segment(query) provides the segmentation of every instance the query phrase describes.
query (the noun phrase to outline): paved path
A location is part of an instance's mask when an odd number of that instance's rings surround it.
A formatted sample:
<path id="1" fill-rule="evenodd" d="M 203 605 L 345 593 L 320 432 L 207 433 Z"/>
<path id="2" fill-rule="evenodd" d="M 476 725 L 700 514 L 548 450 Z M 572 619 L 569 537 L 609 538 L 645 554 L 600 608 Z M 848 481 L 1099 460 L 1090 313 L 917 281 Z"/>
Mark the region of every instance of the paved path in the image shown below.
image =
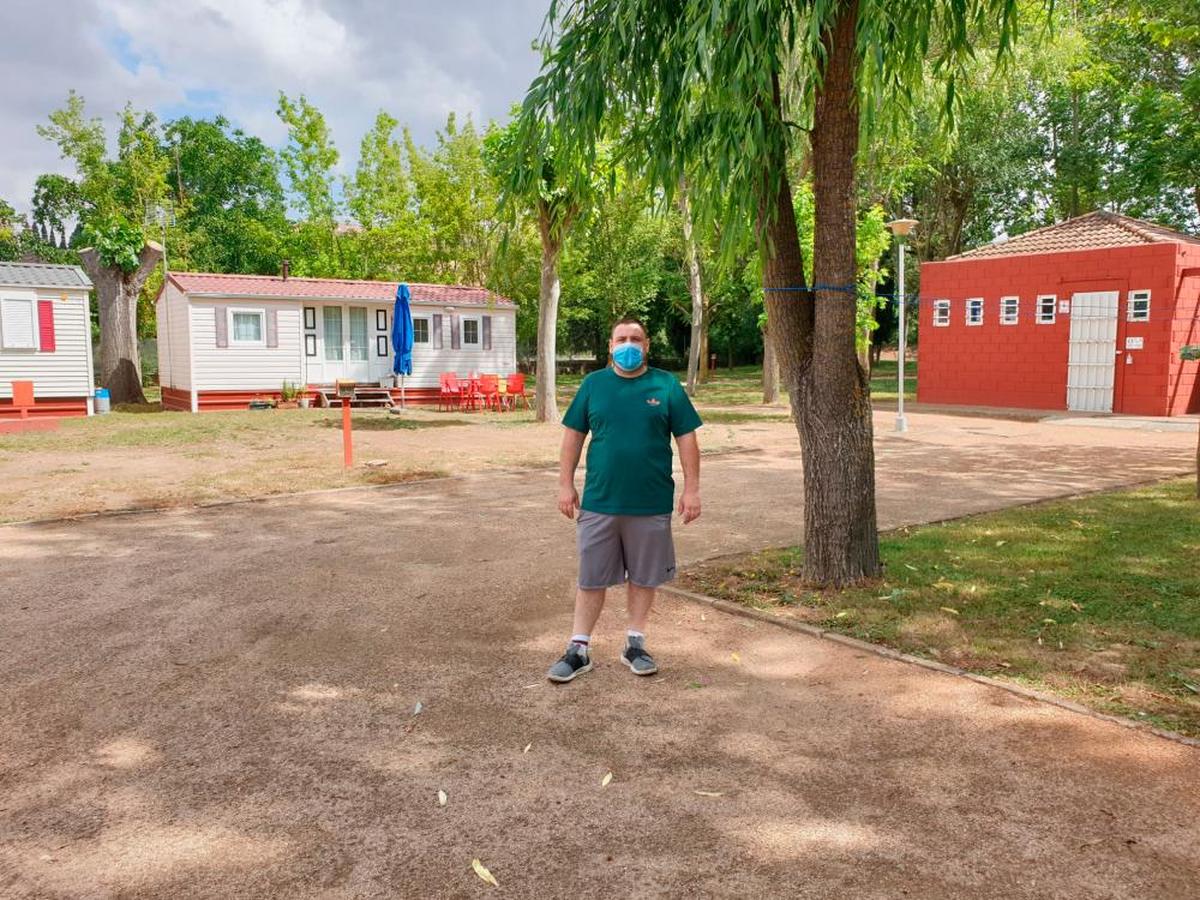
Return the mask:
<path id="1" fill-rule="evenodd" d="M 1074 897 L 1195 897 L 1200 889 L 1200 751 L 966 681 L 671 600 L 652 617 L 652 645 L 665 670 L 640 681 L 615 662 L 622 630 L 617 614 L 601 620 L 597 671 L 562 689 L 541 679 L 569 627 L 573 531 L 553 510 L 554 473 L 537 472 L 283 499 L 237 506 L 0 530 L 0 897 L 477 897 L 492 892 L 469 869 L 478 856 L 502 883 L 498 896 Z M 880 520 L 885 527 L 1170 474 L 1188 466 L 1191 437 L 914 415 L 910 435 L 898 439 L 879 416 Z M 705 461 L 705 518 L 678 533 L 682 561 L 798 539 L 800 478 L 788 426 L 744 426 L 760 450 Z"/>

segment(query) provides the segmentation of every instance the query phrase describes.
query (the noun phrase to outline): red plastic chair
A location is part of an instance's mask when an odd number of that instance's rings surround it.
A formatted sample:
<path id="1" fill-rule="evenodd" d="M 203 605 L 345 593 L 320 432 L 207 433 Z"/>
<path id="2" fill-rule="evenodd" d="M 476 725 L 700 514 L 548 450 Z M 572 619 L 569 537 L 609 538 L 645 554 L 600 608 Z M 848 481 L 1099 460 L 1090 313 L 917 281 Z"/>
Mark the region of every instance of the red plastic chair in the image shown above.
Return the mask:
<path id="1" fill-rule="evenodd" d="M 521 400 L 525 403 L 527 410 L 531 408 L 525 390 L 525 378 L 524 374 L 518 372 L 506 377 L 506 383 L 508 401 L 515 411 L 517 398 Z"/>
<path id="2" fill-rule="evenodd" d="M 461 408 L 464 400 L 464 393 L 463 386 L 458 382 L 457 375 L 452 372 L 444 372 L 439 375 L 439 409 Z"/>
<path id="3" fill-rule="evenodd" d="M 484 374 L 479 376 L 478 385 L 478 395 L 485 409 L 499 409 L 500 402 L 499 385 L 499 376 L 492 374 Z"/>

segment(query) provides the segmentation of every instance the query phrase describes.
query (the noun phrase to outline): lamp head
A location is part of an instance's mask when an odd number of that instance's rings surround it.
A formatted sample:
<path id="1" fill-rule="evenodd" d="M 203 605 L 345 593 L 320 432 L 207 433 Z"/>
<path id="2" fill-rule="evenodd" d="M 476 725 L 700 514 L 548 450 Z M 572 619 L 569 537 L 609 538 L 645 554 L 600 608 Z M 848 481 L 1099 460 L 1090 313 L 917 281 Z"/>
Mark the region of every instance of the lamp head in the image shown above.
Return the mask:
<path id="1" fill-rule="evenodd" d="M 896 219 L 887 223 L 887 227 L 891 230 L 894 236 L 902 238 L 907 236 L 918 224 L 918 221 L 914 219 Z"/>

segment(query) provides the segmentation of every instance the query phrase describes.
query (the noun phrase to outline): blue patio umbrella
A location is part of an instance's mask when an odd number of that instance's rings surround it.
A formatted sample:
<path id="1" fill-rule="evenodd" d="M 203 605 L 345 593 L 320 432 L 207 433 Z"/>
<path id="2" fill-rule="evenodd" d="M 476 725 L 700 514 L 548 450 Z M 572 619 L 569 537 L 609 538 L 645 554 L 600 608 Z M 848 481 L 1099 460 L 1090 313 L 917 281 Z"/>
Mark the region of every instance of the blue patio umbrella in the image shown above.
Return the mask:
<path id="1" fill-rule="evenodd" d="M 411 293 L 407 283 L 402 283 L 397 286 L 391 334 L 392 344 L 395 354 L 393 365 L 393 373 L 401 376 L 401 407 L 405 406 L 404 385 L 404 376 L 412 374 L 413 325 L 410 306 Z"/>

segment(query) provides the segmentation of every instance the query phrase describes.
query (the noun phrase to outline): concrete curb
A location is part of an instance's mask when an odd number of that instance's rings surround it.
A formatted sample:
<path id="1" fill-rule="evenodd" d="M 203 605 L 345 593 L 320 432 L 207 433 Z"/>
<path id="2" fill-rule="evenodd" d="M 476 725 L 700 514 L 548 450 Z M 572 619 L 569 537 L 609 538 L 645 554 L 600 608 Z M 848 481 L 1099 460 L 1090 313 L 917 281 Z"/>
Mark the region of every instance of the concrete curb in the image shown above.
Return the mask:
<path id="1" fill-rule="evenodd" d="M 886 646 L 874 644 L 815 626 L 778 617 L 763 611 L 663 584 L 658 591 L 695 604 L 707 606 L 732 615 L 762 622 L 881 657 L 968 680 L 1037 702 L 1043 703 L 1136 731 L 1149 734 L 1200 750 L 1200 740 L 1133 720 L 1102 713 L 1077 703 L 1027 688 L 1017 684 L 970 672 L 953 666 L 904 653 Z"/>

